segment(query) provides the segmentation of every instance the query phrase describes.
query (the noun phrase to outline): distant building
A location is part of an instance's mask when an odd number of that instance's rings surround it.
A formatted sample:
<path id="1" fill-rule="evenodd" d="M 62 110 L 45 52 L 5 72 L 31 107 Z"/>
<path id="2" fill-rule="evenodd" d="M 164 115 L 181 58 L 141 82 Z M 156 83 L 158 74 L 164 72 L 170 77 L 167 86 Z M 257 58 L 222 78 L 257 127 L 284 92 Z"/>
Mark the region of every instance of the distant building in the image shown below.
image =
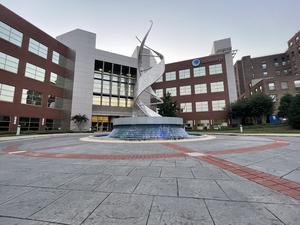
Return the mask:
<path id="1" fill-rule="evenodd" d="M 0 131 L 15 131 L 19 123 L 22 131 L 36 130 L 69 129 L 72 96 L 73 78 L 73 72 L 75 53 L 70 49 L 0 4 L 0 108 Z"/>
<path id="2" fill-rule="evenodd" d="M 240 60 L 237 61 L 234 66 L 236 79 L 238 98 L 245 98 L 257 92 L 261 92 L 272 97 L 277 108 L 279 105 L 280 99 L 284 94 L 289 93 L 294 95 L 300 92 L 300 32 L 297 32 L 288 42 L 288 48 L 286 52 L 277 54 L 253 58 L 250 56 L 245 56 Z"/>
<path id="3" fill-rule="evenodd" d="M 186 125 L 192 128 L 200 128 L 209 127 L 215 125 L 227 125 L 226 107 L 232 102 L 237 100 L 236 86 L 235 82 L 233 64 L 231 43 L 230 39 L 222 39 L 224 40 L 215 41 L 213 47 L 212 54 L 209 56 L 166 64 L 165 74 L 153 86 L 154 89 L 161 97 L 169 92 L 180 108 L 178 116 L 183 118 Z"/>

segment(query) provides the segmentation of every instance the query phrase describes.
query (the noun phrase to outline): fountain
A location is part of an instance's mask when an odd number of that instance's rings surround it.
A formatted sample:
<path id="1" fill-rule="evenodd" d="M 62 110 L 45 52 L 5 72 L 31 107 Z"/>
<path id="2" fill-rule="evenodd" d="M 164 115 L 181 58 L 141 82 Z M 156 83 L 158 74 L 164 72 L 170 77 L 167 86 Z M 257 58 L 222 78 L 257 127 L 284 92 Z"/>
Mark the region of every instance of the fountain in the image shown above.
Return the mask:
<path id="1" fill-rule="evenodd" d="M 137 58 L 137 79 L 134 91 L 134 103 L 132 117 L 120 118 L 114 119 L 113 122 L 114 127 L 112 132 L 107 136 L 110 138 L 114 138 L 130 140 L 168 139 L 181 139 L 189 137 L 184 128 L 182 118 L 174 117 L 163 117 L 154 111 L 142 101 L 144 100 L 146 95 L 153 97 L 157 101 L 151 105 L 162 103 L 162 100 L 156 94 L 150 86 L 154 83 L 163 75 L 165 68 L 164 56 L 160 53 L 145 45 L 146 40 L 151 30 L 153 24 L 152 21 L 150 27 L 142 40 L 137 39 L 140 41 Z M 144 61 L 145 57 L 156 57 L 161 60 L 158 64 L 155 59 L 151 61 L 150 65 L 146 68 Z"/>

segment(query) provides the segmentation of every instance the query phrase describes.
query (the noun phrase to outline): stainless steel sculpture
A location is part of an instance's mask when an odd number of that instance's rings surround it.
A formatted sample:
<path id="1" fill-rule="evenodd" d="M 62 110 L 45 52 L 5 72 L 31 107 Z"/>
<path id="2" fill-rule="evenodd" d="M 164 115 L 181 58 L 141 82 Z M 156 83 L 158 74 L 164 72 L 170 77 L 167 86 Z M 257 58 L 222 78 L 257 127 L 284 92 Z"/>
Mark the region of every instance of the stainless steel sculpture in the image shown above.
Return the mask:
<path id="1" fill-rule="evenodd" d="M 153 24 L 152 20 L 151 23 L 150 27 L 141 42 L 138 38 L 137 38 L 141 43 L 138 52 L 137 79 L 134 92 L 134 104 L 133 115 L 134 117 L 139 116 L 138 110 L 141 110 L 145 116 L 150 117 L 162 117 L 160 115 L 147 106 L 145 104 L 142 100 L 143 93 L 148 93 L 157 100 L 157 103 L 152 103 L 155 104 L 162 103 L 162 100 L 156 94 L 150 86 L 157 81 L 163 74 L 165 69 L 165 65 L 164 56 L 160 53 L 156 51 L 145 45 L 146 40 L 151 30 Z M 148 68 L 144 68 L 146 64 L 142 61 L 147 57 L 157 57 L 160 59 L 160 63 L 156 63 L 156 60 L 152 60 Z M 149 53 L 145 53 L 145 49 L 149 49 Z"/>

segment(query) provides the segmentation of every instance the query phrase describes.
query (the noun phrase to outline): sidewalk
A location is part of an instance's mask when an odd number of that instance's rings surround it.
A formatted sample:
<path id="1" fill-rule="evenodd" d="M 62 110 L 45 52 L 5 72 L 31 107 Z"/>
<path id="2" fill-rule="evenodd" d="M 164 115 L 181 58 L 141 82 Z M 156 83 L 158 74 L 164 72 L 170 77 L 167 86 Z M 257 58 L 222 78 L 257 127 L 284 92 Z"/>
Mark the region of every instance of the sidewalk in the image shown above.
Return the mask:
<path id="1" fill-rule="evenodd" d="M 269 136 L 286 137 L 300 137 L 300 133 L 238 133 L 216 132 L 187 132 L 192 135 L 193 134 L 210 135 L 218 135 L 235 136 Z"/>

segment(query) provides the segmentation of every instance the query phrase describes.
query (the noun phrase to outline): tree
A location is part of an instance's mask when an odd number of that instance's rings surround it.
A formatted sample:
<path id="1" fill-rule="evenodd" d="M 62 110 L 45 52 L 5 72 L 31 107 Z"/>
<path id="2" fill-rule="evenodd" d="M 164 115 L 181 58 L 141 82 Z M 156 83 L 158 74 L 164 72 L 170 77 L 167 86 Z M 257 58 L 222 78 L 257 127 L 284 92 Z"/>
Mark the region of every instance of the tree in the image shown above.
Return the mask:
<path id="1" fill-rule="evenodd" d="M 71 119 L 77 126 L 80 131 L 82 130 L 82 125 L 88 121 L 89 120 L 85 114 L 81 115 L 82 114 L 76 114 L 78 115 L 74 115 Z"/>
<path id="2" fill-rule="evenodd" d="M 250 111 L 249 106 L 248 99 L 240 99 L 230 105 L 229 114 L 229 118 L 234 119 L 239 119 L 241 124 L 245 124 L 246 118 L 250 116 Z"/>
<path id="3" fill-rule="evenodd" d="M 168 94 L 162 98 L 163 102 L 164 103 L 158 104 L 158 113 L 163 116 L 172 117 L 176 117 L 176 114 L 179 109 L 178 109 L 176 101 L 172 101 L 172 99 L 170 93 L 166 93 Z"/>
<path id="4" fill-rule="evenodd" d="M 274 103 L 272 98 L 268 96 L 261 93 L 254 93 L 256 94 L 252 95 L 248 98 L 248 102 L 250 110 L 250 115 L 252 118 L 254 123 L 256 124 L 261 122 L 264 123 L 266 122 L 266 118 L 267 116 L 272 114 L 274 110 Z"/>
<path id="5" fill-rule="evenodd" d="M 284 117 L 284 118 L 288 116 L 290 107 L 294 97 L 290 94 L 289 93 L 282 96 L 282 98 L 280 100 L 280 104 L 278 108 L 279 112 L 278 110 L 278 116 L 280 117 Z"/>
<path id="6" fill-rule="evenodd" d="M 300 94 L 297 94 L 293 99 L 290 105 L 288 112 L 289 112 L 288 115 L 289 124 L 295 129 L 300 129 Z"/>

